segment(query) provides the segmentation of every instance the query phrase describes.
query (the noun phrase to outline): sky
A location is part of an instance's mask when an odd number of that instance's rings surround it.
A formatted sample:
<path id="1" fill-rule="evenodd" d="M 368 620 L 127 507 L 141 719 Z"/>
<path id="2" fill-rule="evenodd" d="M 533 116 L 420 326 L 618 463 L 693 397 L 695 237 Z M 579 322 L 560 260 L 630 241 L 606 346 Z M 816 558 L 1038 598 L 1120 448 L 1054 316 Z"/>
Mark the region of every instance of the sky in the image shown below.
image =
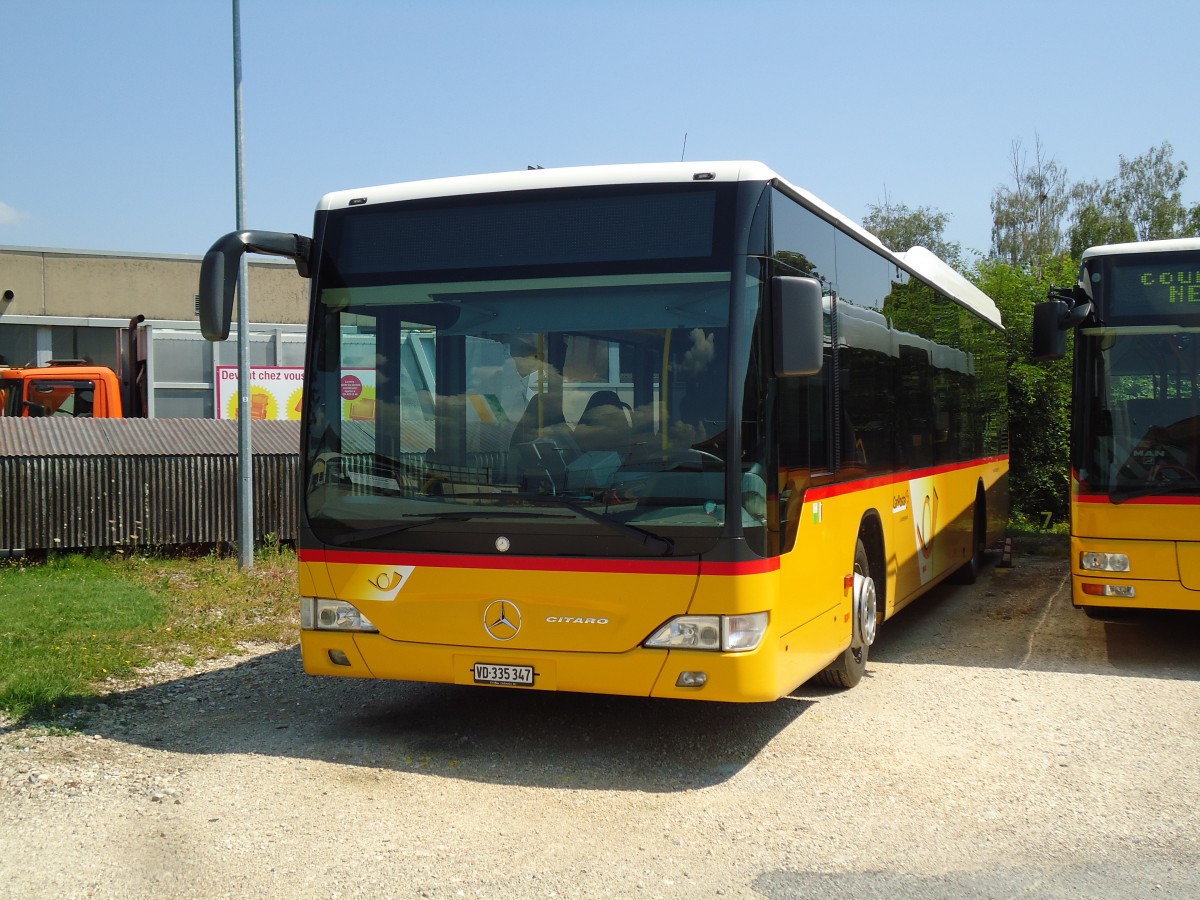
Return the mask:
<path id="1" fill-rule="evenodd" d="M 883 202 L 940 210 L 950 218 L 944 235 L 971 253 L 989 250 L 993 192 L 1011 181 L 1014 146 L 1030 163 L 1038 146 L 1076 181 L 1112 178 L 1120 162 L 1169 141 L 1176 161 L 1192 164 L 1183 200 L 1200 203 L 1200 116 L 1195 103 L 1200 3 L 1111 0 L 968 2 L 836 0 L 490 0 L 240 0 L 246 227 L 309 234 L 317 200 L 330 191 L 427 178 L 548 167 L 654 161 L 756 159 L 857 221 Z M 198 256 L 236 225 L 233 34 L 231 0 L 43 0 L 0 3 L 0 245 Z"/>

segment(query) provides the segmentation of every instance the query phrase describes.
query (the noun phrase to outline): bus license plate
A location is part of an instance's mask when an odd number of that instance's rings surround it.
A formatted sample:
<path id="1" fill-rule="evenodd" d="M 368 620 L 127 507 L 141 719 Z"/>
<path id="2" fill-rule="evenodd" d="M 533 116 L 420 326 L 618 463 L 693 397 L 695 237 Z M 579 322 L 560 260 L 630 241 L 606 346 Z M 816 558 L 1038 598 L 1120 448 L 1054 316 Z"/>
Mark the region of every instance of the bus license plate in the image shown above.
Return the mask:
<path id="1" fill-rule="evenodd" d="M 478 684 L 511 685 L 518 686 L 532 686 L 534 682 L 534 666 L 516 665 L 507 665 L 483 663 L 474 663 L 474 681 Z"/>

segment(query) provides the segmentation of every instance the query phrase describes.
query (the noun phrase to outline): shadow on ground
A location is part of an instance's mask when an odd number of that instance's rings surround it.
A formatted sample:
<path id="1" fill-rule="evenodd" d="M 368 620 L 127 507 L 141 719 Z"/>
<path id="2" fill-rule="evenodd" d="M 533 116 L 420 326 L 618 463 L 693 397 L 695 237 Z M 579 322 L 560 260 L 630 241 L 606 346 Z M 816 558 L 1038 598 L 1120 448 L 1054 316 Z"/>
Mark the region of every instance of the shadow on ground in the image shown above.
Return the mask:
<path id="1" fill-rule="evenodd" d="M 252 657 L 226 668 L 111 694 L 80 711 L 70 725 L 117 741 L 183 754 L 253 754 L 424 773 L 505 785 L 653 792 L 687 791 L 723 783 L 744 769 L 773 739 L 834 691 L 808 685 L 777 703 L 738 705 L 311 677 L 303 673 L 298 646 Z M 903 677 L 902 664 L 974 666 L 1200 680 L 1200 617 L 1154 617 L 1116 624 L 1097 623 L 1071 607 L 1064 556 L 1019 553 L 1012 568 L 987 567 L 976 585 L 939 587 L 883 625 L 870 657 L 874 664 L 900 664 L 902 670 L 868 671 L 868 677 Z"/>
<path id="2" fill-rule="evenodd" d="M 778 733 L 797 720 L 812 703 L 791 699 L 772 704 L 719 704 L 305 676 L 298 646 L 250 658 L 230 667 L 108 695 L 66 720 L 81 731 L 158 750 L 189 754 L 254 754 L 432 774 L 506 785 L 656 792 L 686 791 L 724 782 L 747 766 Z"/>
<path id="3" fill-rule="evenodd" d="M 969 586 L 941 585 L 882 625 L 870 656 L 877 662 L 912 663 L 992 667 L 1200 681 L 1200 613 L 1135 613 L 1114 622 L 1097 622 L 1072 606 L 1066 536 L 1057 536 L 1014 554 L 1012 567 L 1000 567 L 995 553 L 977 582 Z"/>

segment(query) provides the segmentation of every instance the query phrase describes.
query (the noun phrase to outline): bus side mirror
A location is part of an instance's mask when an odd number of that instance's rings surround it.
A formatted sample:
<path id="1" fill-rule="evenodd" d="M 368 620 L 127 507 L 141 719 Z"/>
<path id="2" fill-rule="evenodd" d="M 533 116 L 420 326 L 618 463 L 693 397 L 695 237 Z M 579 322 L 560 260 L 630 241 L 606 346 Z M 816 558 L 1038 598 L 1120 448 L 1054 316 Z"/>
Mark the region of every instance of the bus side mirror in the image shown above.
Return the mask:
<path id="1" fill-rule="evenodd" d="M 821 371 L 823 359 L 824 329 L 822 288 L 819 280 L 809 277 L 777 276 L 772 279 L 772 296 L 774 345 L 774 375 L 780 377 L 814 375 Z"/>
<path id="2" fill-rule="evenodd" d="M 1092 313 L 1092 302 L 1085 300 L 1077 300 L 1073 306 L 1062 300 L 1049 300 L 1035 305 L 1032 332 L 1032 359 L 1037 362 L 1062 359 L 1066 351 L 1066 333 L 1080 324 Z"/>
<path id="3" fill-rule="evenodd" d="M 284 256 L 295 261 L 300 276 L 309 278 L 309 256 L 311 249 L 311 239 L 296 234 L 256 231 L 242 231 L 228 234 L 217 240 L 203 258 L 200 276 L 198 307 L 202 333 L 209 341 L 222 341 L 228 338 L 241 256 L 247 252 Z"/>
<path id="4" fill-rule="evenodd" d="M 1062 359 L 1066 351 L 1066 331 L 1059 327 L 1059 322 L 1067 315 L 1068 307 L 1065 302 L 1058 300 L 1050 300 L 1036 304 L 1034 308 L 1032 335 L 1032 360 L 1041 362 Z"/>

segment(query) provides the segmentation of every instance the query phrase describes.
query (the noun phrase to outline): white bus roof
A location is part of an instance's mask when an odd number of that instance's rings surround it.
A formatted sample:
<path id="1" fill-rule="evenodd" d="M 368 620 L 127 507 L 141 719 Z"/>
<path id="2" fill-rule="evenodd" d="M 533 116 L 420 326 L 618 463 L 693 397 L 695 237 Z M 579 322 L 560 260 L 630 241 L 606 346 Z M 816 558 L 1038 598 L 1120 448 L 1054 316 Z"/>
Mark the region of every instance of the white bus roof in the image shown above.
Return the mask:
<path id="1" fill-rule="evenodd" d="M 1184 251 L 1200 251 L 1200 238 L 1180 238 L 1149 241 L 1129 242 L 1095 246 L 1086 249 L 1082 256 L 1083 260 L 1098 256 L 1121 255 L 1138 253 Z"/>
<path id="2" fill-rule="evenodd" d="M 1002 327 L 1001 318 L 994 301 L 929 250 L 917 246 L 903 253 L 888 250 L 877 237 L 809 192 L 792 184 L 761 162 L 751 161 L 701 161 L 695 162 L 628 164 L 538 169 L 431 179 L 332 192 L 321 198 L 317 210 L 323 211 L 401 201 L 526 190 L 625 184 L 759 181 L 777 184 L 814 212 L 878 250 L 881 254 L 998 326 Z"/>
<path id="3" fill-rule="evenodd" d="M 962 304 L 997 325 L 1002 325 L 999 310 L 992 298 L 929 250 L 918 246 L 897 255 L 906 267 L 920 277 L 956 299 Z"/>
<path id="4" fill-rule="evenodd" d="M 712 175 L 705 181 L 732 182 L 747 180 L 769 181 L 779 177 L 762 163 L 743 161 L 629 164 L 536 169 L 499 173 L 460 176 L 408 182 L 335 192 L 324 195 L 317 210 L 339 209 L 351 204 L 362 205 L 419 199 L 512 191 L 627 184 L 693 182 L 697 174 Z"/>

